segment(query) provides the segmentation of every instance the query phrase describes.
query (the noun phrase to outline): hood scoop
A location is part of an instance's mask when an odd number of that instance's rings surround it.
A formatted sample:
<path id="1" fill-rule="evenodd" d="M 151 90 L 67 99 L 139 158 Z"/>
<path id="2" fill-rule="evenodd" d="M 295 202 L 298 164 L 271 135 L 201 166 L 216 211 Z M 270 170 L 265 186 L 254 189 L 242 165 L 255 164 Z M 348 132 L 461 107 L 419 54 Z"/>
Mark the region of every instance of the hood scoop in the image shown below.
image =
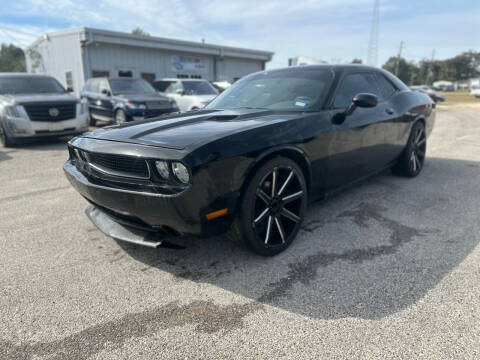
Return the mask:
<path id="1" fill-rule="evenodd" d="M 237 115 L 215 115 L 205 119 L 205 120 L 212 121 L 231 121 L 236 119 L 240 117 Z"/>

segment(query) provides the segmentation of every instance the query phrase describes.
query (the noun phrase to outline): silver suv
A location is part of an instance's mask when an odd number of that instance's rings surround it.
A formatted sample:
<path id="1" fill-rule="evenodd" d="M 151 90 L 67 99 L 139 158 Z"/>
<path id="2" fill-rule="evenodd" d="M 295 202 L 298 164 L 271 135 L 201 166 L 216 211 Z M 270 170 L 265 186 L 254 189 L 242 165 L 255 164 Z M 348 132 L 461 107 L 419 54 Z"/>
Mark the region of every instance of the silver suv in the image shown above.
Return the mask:
<path id="1" fill-rule="evenodd" d="M 56 137 L 80 134 L 88 130 L 86 104 L 81 103 L 56 80 L 50 76 L 19 73 L 0 73 L 0 144 L 7 147 L 15 144 L 20 139 L 49 136 Z"/>

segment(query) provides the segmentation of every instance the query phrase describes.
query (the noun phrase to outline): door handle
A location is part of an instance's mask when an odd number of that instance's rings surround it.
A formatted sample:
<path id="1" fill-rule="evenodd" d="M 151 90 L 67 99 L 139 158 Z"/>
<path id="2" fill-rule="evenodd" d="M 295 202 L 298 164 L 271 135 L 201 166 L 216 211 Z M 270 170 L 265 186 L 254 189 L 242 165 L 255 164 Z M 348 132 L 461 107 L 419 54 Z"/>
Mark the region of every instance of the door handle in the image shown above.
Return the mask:
<path id="1" fill-rule="evenodd" d="M 387 114 L 391 115 L 394 114 L 394 110 L 390 108 L 386 108 L 386 110 L 385 110 Z"/>

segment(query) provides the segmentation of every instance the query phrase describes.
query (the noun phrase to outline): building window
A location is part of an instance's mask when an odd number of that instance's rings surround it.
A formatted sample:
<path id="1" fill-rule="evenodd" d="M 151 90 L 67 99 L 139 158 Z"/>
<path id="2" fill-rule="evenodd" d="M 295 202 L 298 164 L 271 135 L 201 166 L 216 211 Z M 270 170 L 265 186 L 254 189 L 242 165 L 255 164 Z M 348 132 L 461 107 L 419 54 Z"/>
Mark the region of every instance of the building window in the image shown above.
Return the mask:
<path id="1" fill-rule="evenodd" d="M 109 71 L 97 70 L 93 70 L 92 73 L 92 77 L 96 78 L 97 77 L 107 77 L 107 79 L 110 75 L 109 76 Z"/>
<path id="2" fill-rule="evenodd" d="M 190 78 L 195 79 L 202 79 L 202 76 L 200 75 L 190 75 Z"/>
<path id="3" fill-rule="evenodd" d="M 133 74 L 131 70 L 119 70 L 118 73 L 118 77 L 125 77 L 132 78 L 133 76 Z"/>
<path id="4" fill-rule="evenodd" d="M 186 79 L 184 78 L 189 78 L 189 75 L 187 74 L 177 74 L 176 77 L 179 78 Z"/>
<path id="5" fill-rule="evenodd" d="M 155 81 L 156 75 L 155 77 L 155 73 L 141 73 L 141 77 L 145 80 L 150 83 L 154 83 L 152 82 Z"/>
<path id="6" fill-rule="evenodd" d="M 72 72 L 70 71 L 65 73 L 65 77 L 66 85 L 67 89 L 72 89 L 73 91 L 73 81 Z"/>

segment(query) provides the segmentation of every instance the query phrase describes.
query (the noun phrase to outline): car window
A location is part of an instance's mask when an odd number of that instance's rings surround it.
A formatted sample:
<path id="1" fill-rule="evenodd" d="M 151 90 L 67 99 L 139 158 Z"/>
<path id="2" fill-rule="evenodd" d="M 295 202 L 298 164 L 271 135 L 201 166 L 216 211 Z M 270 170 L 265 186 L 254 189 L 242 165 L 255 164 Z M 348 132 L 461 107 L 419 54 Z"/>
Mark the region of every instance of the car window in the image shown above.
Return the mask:
<path id="1" fill-rule="evenodd" d="M 345 76 L 338 90 L 334 100 L 333 107 L 335 108 L 342 109 L 347 108 L 351 104 L 353 97 L 360 93 L 370 93 L 379 96 L 379 92 L 373 74 L 369 73 L 356 73 Z"/>
<path id="2" fill-rule="evenodd" d="M 109 91 L 109 85 L 107 80 L 106 79 L 103 79 L 99 80 L 99 92 L 102 93 L 102 91 L 106 90 Z"/>
<path id="3" fill-rule="evenodd" d="M 51 77 L 29 76 L 4 76 L 0 78 L 0 94 L 42 94 L 49 93 L 54 94 L 65 93 L 66 91 L 58 81 Z"/>
<path id="4" fill-rule="evenodd" d="M 132 80 L 128 79 L 110 79 L 110 87 L 113 93 L 118 95 L 119 94 L 155 94 L 156 90 L 146 81 L 142 79 L 134 79 Z"/>
<path id="5" fill-rule="evenodd" d="M 90 91 L 94 93 L 99 93 L 99 79 L 92 79 L 91 82 L 90 87 Z"/>
<path id="6" fill-rule="evenodd" d="M 172 82 L 169 87 L 168 87 L 166 92 L 169 93 L 175 93 L 180 90 L 181 91 L 183 91 L 183 87 L 181 82 L 179 81 L 174 81 L 176 82 Z"/>
<path id="7" fill-rule="evenodd" d="M 172 83 L 174 83 L 174 81 L 154 81 L 152 85 L 157 91 L 162 92 L 167 92 L 167 90 Z"/>
<path id="8" fill-rule="evenodd" d="M 278 71 L 266 71 L 248 76 L 237 82 L 222 93 L 206 106 L 209 109 L 233 109 L 245 107 L 258 108 L 265 108 L 274 110 L 297 111 L 318 111 L 323 104 L 324 99 L 328 91 L 333 76 L 332 72 L 327 69 L 311 69 L 299 67 L 300 68 L 292 68 L 288 71 L 276 72 Z"/>
<path id="9" fill-rule="evenodd" d="M 394 94 L 396 90 L 390 81 L 389 81 L 381 74 L 376 74 L 376 78 L 380 94 L 381 94 L 381 98 L 383 98 L 383 100 L 387 100 Z"/>
<path id="10" fill-rule="evenodd" d="M 84 87 L 83 91 L 86 92 L 91 92 L 92 90 L 92 81 L 91 79 L 87 81 Z"/>
<path id="11" fill-rule="evenodd" d="M 217 90 L 208 82 L 206 81 L 182 81 L 183 86 L 186 94 L 189 95 L 214 95 L 218 94 Z"/>

